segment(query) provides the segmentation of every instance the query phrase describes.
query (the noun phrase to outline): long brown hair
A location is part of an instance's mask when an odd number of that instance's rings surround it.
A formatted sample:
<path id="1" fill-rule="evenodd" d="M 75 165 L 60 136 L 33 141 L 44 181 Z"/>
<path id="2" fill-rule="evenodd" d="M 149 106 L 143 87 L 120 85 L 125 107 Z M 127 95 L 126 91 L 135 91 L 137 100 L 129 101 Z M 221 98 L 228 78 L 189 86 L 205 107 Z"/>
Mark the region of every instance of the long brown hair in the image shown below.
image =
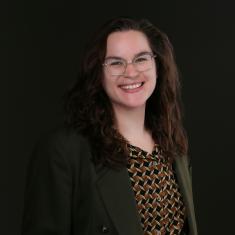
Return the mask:
<path id="1" fill-rule="evenodd" d="M 145 34 L 147 38 L 153 53 L 157 55 L 155 60 L 158 72 L 158 78 L 156 87 L 151 97 L 147 100 L 145 125 L 152 133 L 154 140 L 158 143 L 162 150 L 163 154 L 168 157 L 172 158 L 182 155 L 186 155 L 188 146 L 186 134 L 182 124 L 182 106 L 180 98 L 180 86 L 178 70 L 175 61 L 172 46 L 167 36 L 146 19 L 136 20 L 128 18 L 117 18 L 109 21 L 99 29 L 88 46 L 80 70 L 77 82 L 65 95 L 65 122 L 67 126 L 88 137 L 92 145 L 94 162 L 99 163 L 116 168 L 126 165 L 128 157 L 125 141 L 119 133 L 113 128 L 114 124 L 114 114 L 111 103 L 102 86 L 103 64 L 106 52 L 106 45 L 108 36 L 114 32 L 121 31 L 136 30 Z"/>

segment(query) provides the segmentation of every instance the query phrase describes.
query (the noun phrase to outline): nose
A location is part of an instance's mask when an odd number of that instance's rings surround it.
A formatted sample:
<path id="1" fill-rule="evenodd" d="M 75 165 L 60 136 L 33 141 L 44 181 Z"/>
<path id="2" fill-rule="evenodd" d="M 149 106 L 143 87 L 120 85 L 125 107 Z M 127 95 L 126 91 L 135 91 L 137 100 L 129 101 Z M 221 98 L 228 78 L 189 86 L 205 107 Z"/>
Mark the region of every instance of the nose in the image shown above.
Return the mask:
<path id="1" fill-rule="evenodd" d="M 124 75 L 126 77 L 136 77 L 139 73 L 136 69 L 133 63 L 127 63 Z"/>

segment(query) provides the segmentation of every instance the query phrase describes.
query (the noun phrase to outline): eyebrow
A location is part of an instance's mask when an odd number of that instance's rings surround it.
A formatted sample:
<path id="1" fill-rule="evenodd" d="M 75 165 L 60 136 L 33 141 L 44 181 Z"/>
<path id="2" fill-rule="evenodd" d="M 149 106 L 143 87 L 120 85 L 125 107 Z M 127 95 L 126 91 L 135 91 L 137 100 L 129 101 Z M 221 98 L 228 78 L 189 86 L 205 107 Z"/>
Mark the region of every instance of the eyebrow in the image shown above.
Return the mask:
<path id="1" fill-rule="evenodd" d="M 135 58 L 142 55 L 152 53 L 151 51 L 143 51 L 141 52 L 140 52 L 136 54 L 135 54 L 133 58 Z M 109 56 L 105 58 L 105 60 L 110 59 L 117 59 L 124 60 L 124 58 L 116 56 Z"/>

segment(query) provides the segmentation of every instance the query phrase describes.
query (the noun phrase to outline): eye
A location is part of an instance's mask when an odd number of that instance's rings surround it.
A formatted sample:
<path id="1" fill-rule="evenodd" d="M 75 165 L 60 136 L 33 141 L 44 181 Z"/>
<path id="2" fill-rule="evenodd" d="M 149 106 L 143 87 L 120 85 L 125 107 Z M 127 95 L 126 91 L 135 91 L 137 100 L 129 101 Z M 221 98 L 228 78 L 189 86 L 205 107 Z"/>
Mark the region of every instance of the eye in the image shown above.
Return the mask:
<path id="1" fill-rule="evenodd" d="M 135 59 L 135 63 L 143 63 L 148 61 L 149 60 L 149 56 L 145 55 L 147 56 L 142 56 L 138 57 Z"/>
<path id="2" fill-rule="evenodd" d="M 123 62 L 121 61 L 110 61 L 109 65 L 112 66 L 122 66 L 123 64 Z"/>

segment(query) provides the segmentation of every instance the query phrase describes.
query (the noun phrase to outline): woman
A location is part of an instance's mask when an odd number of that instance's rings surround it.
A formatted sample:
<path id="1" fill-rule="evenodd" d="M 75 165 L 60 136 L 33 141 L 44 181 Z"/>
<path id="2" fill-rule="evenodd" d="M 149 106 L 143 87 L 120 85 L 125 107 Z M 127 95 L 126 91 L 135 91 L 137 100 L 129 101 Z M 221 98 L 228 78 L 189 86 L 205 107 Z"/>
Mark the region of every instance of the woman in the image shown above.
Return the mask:
<path id="1" fill-rule="evenodd" d="M 44 138 L 37 146 L 29 166 L 28 177 L 25 196 L 25 208 L 22 229 L 22 234 L 49 234 L 64 235 L 103 234 L 101 233 L 128 235 L 151 234 L 184 234 L 197 235 L 197 230 L 193 204 L 191 184 L 187 160 L 187 139 L 182 124 L 180 106 L 180 89 L 177 69 L 174 59 L 172 47 L 166 35 L 159 30 L 147 20 L 134 20 L 126 18 L 118 18 L 108 22 L 100 29 L 89 46 L 82 65 L 78 82 L 68 93 L 66 97 L 66 124 L 64 128 L 56 131 Z"/>

